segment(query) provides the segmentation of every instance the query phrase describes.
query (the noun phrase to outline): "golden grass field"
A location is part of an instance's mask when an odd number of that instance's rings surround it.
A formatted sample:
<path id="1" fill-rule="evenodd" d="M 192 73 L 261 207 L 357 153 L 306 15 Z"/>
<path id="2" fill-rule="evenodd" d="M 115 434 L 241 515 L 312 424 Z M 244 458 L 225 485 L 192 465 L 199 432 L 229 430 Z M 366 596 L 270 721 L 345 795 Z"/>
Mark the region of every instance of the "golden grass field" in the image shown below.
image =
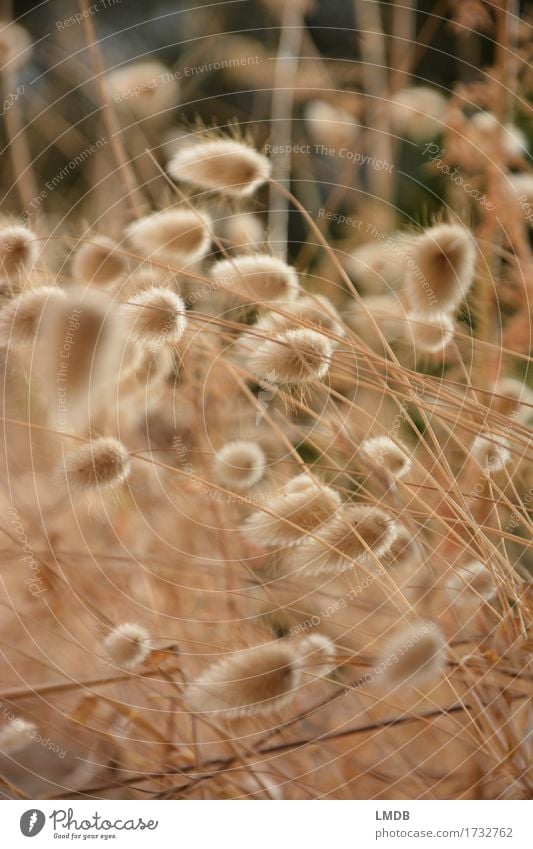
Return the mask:
<path id="1" fill-rule="evenodd" d="M 508 0 L 389 4 L 359 0 L 344 5 L 278 0 L 131 9 L 132 25 L 118 2 L 52 2 L 25 14 L 4 3 L 0 34 L 0 76 L 3 94 L 0 240 L 1 476 L 0 499 L 0 795 L 6 799 L 528 799 L 532 796 L 531 599 L 533 505 L 531 348 L 533 183 L 532 28 L 531 12 Z"/>

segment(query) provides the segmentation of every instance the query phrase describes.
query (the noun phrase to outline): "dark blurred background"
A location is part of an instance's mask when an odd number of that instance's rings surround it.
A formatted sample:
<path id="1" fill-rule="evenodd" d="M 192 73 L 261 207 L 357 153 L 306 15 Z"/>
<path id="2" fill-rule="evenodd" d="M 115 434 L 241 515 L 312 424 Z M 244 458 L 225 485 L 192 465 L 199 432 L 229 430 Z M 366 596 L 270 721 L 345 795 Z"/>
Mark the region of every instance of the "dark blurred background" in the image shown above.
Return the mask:
<path id="1" fill-rule="evenodd" d="M 180 100 L 169 119 L 175 125 L 193 126 L 198 119 L 205 124 L 226 126 L 231 120 L 253 128 L 254 143 L 261 145 L 269 141 L 274 62 L 279 42 L 284 0 L 232 0 L 216 3 L 199 0 L 154 0 L 148 4 L 139 0 L 87 0 L 107 70 L 134 60 L 156 58 L 174 72 L 242 55 L 261 55 L 261 63 L 243 69 L 205 72 L 180 80 Z M 40 175 L 55 174 L 65 158 L 65 147 L 58 149 L 54 113 L 89 138 L 98 138 L 93 73 L 83 25 L 71 19 L 80 9 L 74 0 L 44 2 L 0 2 L 4 18 L 14 17 L 29 30 L 36 44 L 31 62 L 19 72 L 35 98 L 23 98 L 29 141 Z M 470 83 L 482 78 L 482 69 L 493 64 L 495 28 L 492 6 L 475 0 L 422 0 L 416 4 L 417 47 L 411 84 L 436 86 L 447 95 L 459 82 Z M 364 9 L 364 0 L 290 0 L 306 3 L 306 30 L 293 113 L 295 119 L 293 135 L 298 140 L 306 102 L 325 91 L 359 120 L 357 96 L 363 90 L 361 43 L 354 10 Z M 428 216 L 434 209 L 433 193 L 438 196 L 438 183 L 431 184 L 421 200 L 415 185 L 428 181 L 427 175 L 418 182 L 418 170 L 424 165 L 419 154 L 404 144 L 398 155 L 399 171 L 416 177 L 405 181 L 398 175 L 397 208 L 406 216 Z M 399 7 L 387 1 L 379 4 L 384 32 L 391 31 L 392 17 Z M 86 174 L 79 168 L 63 184 L 83 193 Z M 390 37 L 387 41 L 387 62 L 393 70 L 394 58 Z M 475 32 L 457 21 L 481 21 Z M 9 178 L 4 156 L 1 175 L 4 186 Z M 531 12 L 531 2 L 519 5 L 524 15 Z M 325 68 L 330 75 L 329 83 L 321 74 Z M 74 203 L 71 195 L 64 206 Z"/>

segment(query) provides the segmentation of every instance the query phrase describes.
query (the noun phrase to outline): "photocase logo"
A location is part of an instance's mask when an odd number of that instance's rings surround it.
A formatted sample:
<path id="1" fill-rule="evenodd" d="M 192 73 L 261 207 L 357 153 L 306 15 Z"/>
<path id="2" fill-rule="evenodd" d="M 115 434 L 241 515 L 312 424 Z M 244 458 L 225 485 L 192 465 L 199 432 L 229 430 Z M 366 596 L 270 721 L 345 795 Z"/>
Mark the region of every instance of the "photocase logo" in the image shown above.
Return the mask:
<path id="1" fill-rule="evenodd" d="M 20 829 L 23 835 L 27 837 L 33 837 L 40 833 L 45 824 L 46 818 L 44 813 L 37 809 L 30 809 L 22 814 L 20 821 Z"/>

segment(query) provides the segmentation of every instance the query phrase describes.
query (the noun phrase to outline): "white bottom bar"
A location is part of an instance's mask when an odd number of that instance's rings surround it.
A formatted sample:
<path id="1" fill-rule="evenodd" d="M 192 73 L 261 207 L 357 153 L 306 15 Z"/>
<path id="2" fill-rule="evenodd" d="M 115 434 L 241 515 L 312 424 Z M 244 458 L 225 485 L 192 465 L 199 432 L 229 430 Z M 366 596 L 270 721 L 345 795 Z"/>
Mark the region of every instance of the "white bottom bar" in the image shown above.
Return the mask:
<path id="1" fill-rule="evenodd" d="M 229 846 L 233 849 L 269 849 L 296 846 L 308 849 L 325 849 L 333 844 L 348 849 L 403 847 L 410 849 L 429 849 L 433 847 L 496 847 L 506 849 L 531 849 L 533 842 L 531 833 L 532 803 L 525 801 L 333 801 L 80 801 L 6 801 L 1 803 L 2 845 L 8 848 L 32 845 L 36 847 L 61 846 L 69 842 L 87 845 L 185 847 L 189 849 Z M 35 844 L 28 843 L 35 836 Z"/>

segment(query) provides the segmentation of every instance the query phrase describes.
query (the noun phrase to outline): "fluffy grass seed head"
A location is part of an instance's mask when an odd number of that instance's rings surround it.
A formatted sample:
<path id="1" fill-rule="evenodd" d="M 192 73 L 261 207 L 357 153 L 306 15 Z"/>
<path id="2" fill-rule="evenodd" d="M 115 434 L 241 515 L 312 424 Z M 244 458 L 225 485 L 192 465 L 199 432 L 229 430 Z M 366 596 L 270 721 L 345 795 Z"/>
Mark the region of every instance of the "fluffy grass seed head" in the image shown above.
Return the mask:
<path id="1" fill-rule="evenodd" d="M 437 89 L 427 86 L 417 86 L 403 89 L 393 96 L 391 106 L 391 117 L 394 130 L 398 133 L 415 141 L 421 142 L 435 137 L 443 131 L 446 111 L 446 100 Z"/>
<path id="2" fill-rule="evenodd" d="M 468 292 L 473 282 L 476 253 L 476 246 L 470 231 L 461 225 L 443 223 L 426 230 L 413 241 L 409 249 L 409 258 L 405 281 L 405 289 L 411 308 L 421 316 L 439 316 L 443 313 L 451 313 L 457 308 Z"/>
<path id="3" fill-rule="evenodd" d="M 497 404 L 499 412 L 506 414 L 511 414 L 523 423 L 527 423 L 533 415 L 533 391 L 523 382 L 514 378 L 506 377 L 499 381 L 495 389 L 495 394 L 501 396 L 498 400 Z"/>
<path id="4" fill-rule="evenodd" d="M 260 378 L 274 384 L 303 384 L 307 382 L 323 380 L 330 367 L 332 354 L 332 345 L 328 338 L 318 332 L 303 327 L 278 333 L 275 338 L 266 340 L 260 344 L 247 360 L 247 368 Z"/>
<path id="5" fill-rule="evenodd" d="M 307 538 L 296 548 L 291 556 L 291 566 L 303 574 L 316 575 L 324 573 L 335 574 L 352 569 L 373 555 L 378 558 L 385 556 L 390 550 L 398 534 L 398 527 L 392 516 L 384 510 L 371 504 L 350 504 L 322 526 L 316 533 L 317 538 Z"/>
<path id="6" fill-rule="evenodd" d="M 150 635 L 144 627 L 135 623 L 123 623 L 112 630 L 103 642 L 104 649 L 115 665 L 126 670 L 133 670 L 142 664 L 150 652 L 151 648 Z"/>
<path id="7" fill-rule="evenodd" d="M 383 468 L 394 478 L 400 478 L 405 476 L 410 470 L 412 466 L 412 462 L 408 454 L 407 449 L 400 446 L 387 436 L 382 436 L 372 437 L 364 441 L 359 448 L 359 453 L 363 459 L 368 461 L 372 464 Z"/>
<path id="8" fill-rule="evenodd" d="M 65 481 L 69 492 L 76 494 L 88 494 L 109 490 L 115 490 L 125 482 L 131 472 L 131 466 L 128 452 L 122 443 L 111 437 L 102 437 L 83 445 L 65 455 L 64 462 L 60 468 L 60 474 Z"/>
<path id="9" fill-rule="evenodd" d="M 159 266 L 153 265 L 149 260 L 135 269 L 122 281 L 118 290 L 120 297 L 123 302 L 127 302 L 130 298 L 146 289 L 163 287 L 178 291 L 180 287 L 177 277 L 173 272 Z"/>
<path id="10" fill-rule="evenodd" d="M 186 146 L 179 150 L 168 164 L 168 171 L 173 180 L 186 183 L 203 190 L 216 191 L 232 197 L 243 197 L 251 195 L 271 177 L 271 166 L 269 160 L 263 155 L 239 141 L 231 139 L 212 139 Z"/>
<path id="11" fill-rule="evenodd" d="M 389 295 L 391 290 L 396 290 L 400 288 L 404 274 L 404 263 L 406 259 L 406 251 L 398 237 L 391 237 L 385 242 L 371 241 L 358 246 L 343 258 L 343 262 L 346 269 L 352 279 L 363 294 L 375 296 L 385 293 Z"/>
<path id="12" fill-rule="evenodd" d="M 131 298 L 127 306 L 127 310 L 131 320 L 131 330 L 133 337 L 141 343 L 153 348 L 178 343 L 184 335 L 187 323 L 185 305 L 182 299 L 172 290 L 162 287 L 144 289 Z"/>
<path id="13" fill-rule="evenodd" d="M 55 298 L 49 302 L 42 328 L 41 342 L 42 354 L 41 361 L 35 366 L 42 371 L 44 383 L 55 388 L 60 375 L 61 385 L 72 404 L 71 413 L 75 412 L 74 408 L 87 407 L 87 397 L 90 396 L 91 404 L 99 404 L 104 398 L 98 392 L 104 387 L 112 387 L 120 370 L 120 355 L 124 337 L 124 324 L 120 313 L 103 289 L 95 287 L 82 288 L 73 286 L 66 290 L 66 300 Z"/>
<path id="14" fill-rule="evenodd" d="M 19 225 L 11 225 L 0 228 L 0 277 L 14 278 L 21 272 L 29 270 L 36 261 L 39 250 L 36 236 L 29 228 Z"/>
<path id="15" fill-rule="evenodd" d="M 139 120 L 150 119 L 156 117 L 166 118 L 168 112 L 178 104 L 179 98 L 179 83 L 177 77 L 169 68 L 157 61 L 149 60 L 133 62 L 110 72 L 106 75 L 105 82 L 108 96 L 120 111 L 132 114 Z"/>
<path id="16" fill-rule="evenodd" d="M 0 345 L 19 347 L 34 344 L 47 308 L 53 301 L 65 302 L 66 294 L 62 289 L 52 286 L 44 286 L 22 293 L 8 302 L 8 304 L 0 310 Z"/>
<path id="17" fill-rule="evenodd" d="M 512 460 L 512 455 L 509 449 L 509 442 L 506 438 L 499 435 L 486 433 L 488 434 L 478 435 L 474 440 L 471 451 L 474 458 L 481 467 L 485 473 L 495 473 L 500 471 Z"/>
<path id="18" fill-rule="evenodd" d="M 210 220 L 206 213 L 190 209 L 169 209 L 146 216 L 131 223 L 127 229 L 127 235 L 131 243 L 141 254 L 171 263 L 190 264 L 200 260 L 208 251 L 211 243 Z"/>
<path id="19" fill-rule="evenodd" d="M 520 201 L 525 201 L 528 206 L 533 202 L 533 175 L 529 173 L 513 173 L 507 175 L 507 183 L 511 196 L 517 196 Z M 531 227 L 531 219 L 528 214 L 525 219 Z M 525 211 L 530 212 L 526 208 Z"/>
<path id="20" fill-rule="evenodd" d="M 248 490 L 262 479 L 266 465 L 266 459 L 263 451 L 256 442 L 241 440 L 237 440 L 226 443 L 216 454 L 214 460 L 214 471 L 216 479 L 222 486 L 239 492 Z"/>
<path id="21" fill-rule="evenodd" d="M 446 661 L 446 641 L 440 629 L 432 622 L 421 622 L 414 625 L 402 626 L 393 633 L 385 644 L 377 668 L 380 683 L 392 689 L 400 685 L 407 685 L 411 687 L 423 687 L 436 682 L 443 672 Z"/>
<path id="22" fill-rule="evenodd" d="M 259 305 L 266 303 L 280 301 L 291 301 L 297 297 L 299 289 L 298 276 L 295 269 L 280 259 L 267 254 L 256 253 L 251 255 L 239 256 L 219 261 L 211 268 L 211 276 L 217 287 L 225 293 L 229 301 Z"/>
<path id="23" fill-rule="evenodd" d="M 31 743 L 37 732 L 37 727 L 34 723 L 18 717 L 15 717 L 2 725 L 0 729 L 0 753 L 8 755 L 14 754 L 27 746 Z"/>
<path id="24" fill-rule="evenodd" d="M 336 148 L 346 147 L 354 144 L 358 136 L 360 129 L 359 125 L 355 122 L 351 114 L 341 107 L 336 107 L 324 100 L 313 100 L 306 105 L 305 112 L 305 120 L 310 137 L 319 145 Z"/>
<path id="25" fill-rule="evenodd" d="M 18 23 L 12 21 L 0 20 L 0 67 L 5 69 L 7 66 L 10 71 L 14 71 L 22 67 L 29 61 L 32 50 L 32 41 L 30 36 L 26 29 Z"/>
<path id="26" fill-rule="evenodd" d="M 411 572 L 413 569 L 413 564 L 419 563 L 420 557 L 420 551 L 413 537 L 412 531 L 398 521 L 397 526 L 397 535 L 390 549 L 383 558 L 383 563 L 386 568 L 390 567 L 394 569 L 402 568 L 408 566 Z"/>
<path id="27" fill-rule="evenodd" d="M 233 718 L 249 715 L 260 715 L 265 716 L 283 708 L 293 699 L 302 682 L 302 659 L 295 646 L 289 642 L 276 641 L 231 654 L 214 664 L 188 687 L 187 701 L 193 710 L 198 712 L 218 714 Z"/>
<path id="28" fill-rule="evenodd" d="M 405 329 L 407 319 L 405 309 L 398 296 L 382 294 L 374 296 L 367 296 L 362 299 L 362 303 L 352 303 L 350 307 L 342 313 L 344 322 L 356 333 L 364 338 L 370 334 L 370 339 L 374 339 L 377 332 L 374 327 L 374 322 L 383 336 L 388 342 L 405 339 Z M 372 320 L 368 317 L 370 313 Z"/>
<path id="29" fill-rule="evenodd" d="M 219 223 L 219 228 L 222 236 L 231 242 L 231 246 L 235 248 L 256 247 L 264 241 L 265 237 L 265 229 L 262 220 L 258 215 L 246 212 L 240 212 L 230 216 Z"/>
<path id="30" fill-rule="evenodd" d="M 510 122 L 502 126 L 501 135 L 501 143 L 505 154 L 510 158 L 523 157 L 528 155 L 528 139 L 526 134 L 517 126 Z"/>
<path id="31" fill-rule="evenodd" d="M 450 314 L 444 313 L 439 315 L 429 316 L 411 311 L 407 313 L 405 331 L 406 338 L 413 343 L 415 350 L 429 354 L 441 352 L 449 345 L 453 338 L 455 330 L 454 320 Z"/>
<path id="32" fill-rule="evenodd" d="M 343 337 L 345 333 L 341 319 L 334 305 L 323 295 L 301 296 L 297 300 L 278 304 L 280 312 L 270 312 L 261 317 L 255 326 L 259 329 L 277 332 L 281 332 L 288 329 L 300 327 L 302 321 L 313 325 L 319 330 L 325 330 L 336 336 Z M 336 340 L 331 340 L 333 346 Z"/>
<path id="33" fill-rule="evenodd" d="M 493 598 L 496 593 L 496 587 L 490 570 L 481 562 L 474 560 L 454 572 L 448 583 L 449 593 L 453 602 L 466 605 L 480 604 Z"/>
<path id="34" fill-rule="evenodd" d="M 482 150 L 488 146 L 492 146 L 496 143 L 500 145 L 505 157 L 514 158 L 527 155 L 528 149 L 527 137 L 521 129 L 512 123 L 501 124 L 493 113 L 485 111 L 479 111 L 472 116 L 470 121 L 475 130 L 475 141 Z"/>
<path id="35" fill-rule="evenodd" d="M 323 634 L 317 632 L 303 638 L 300 651 L 305 661 L 306 667 L 312 674 L 318 677 L 323 677 L 329 675 L 337 666 L 337 651 L 334 643 L 327 637 Z"/>
<path id="36" fill-rule="evenodd" d="M 314 480 L 310 475 L 302 474 L 293 479 L 271 498 L 263 503 L 269 512 L 257 509 L 247 518 L 241 529 L 243 536 L 253 544 L 268 546 L 288 545 L 299 542 L 307 532 L 314 531 L 334 515 L 341 505 L 341 498 L 335 490 Z"/>
<path id="37" fill-rule="evenodd" d="M 104 286 L 115 282 L 127 274 L 128 266 L 125 256 L 117 249 L 117 245 L 106 236 L 98 235 L 81 245 L 75 253 L 72 260 L 72 276 L 78 284 L 91 283 Z"/>

